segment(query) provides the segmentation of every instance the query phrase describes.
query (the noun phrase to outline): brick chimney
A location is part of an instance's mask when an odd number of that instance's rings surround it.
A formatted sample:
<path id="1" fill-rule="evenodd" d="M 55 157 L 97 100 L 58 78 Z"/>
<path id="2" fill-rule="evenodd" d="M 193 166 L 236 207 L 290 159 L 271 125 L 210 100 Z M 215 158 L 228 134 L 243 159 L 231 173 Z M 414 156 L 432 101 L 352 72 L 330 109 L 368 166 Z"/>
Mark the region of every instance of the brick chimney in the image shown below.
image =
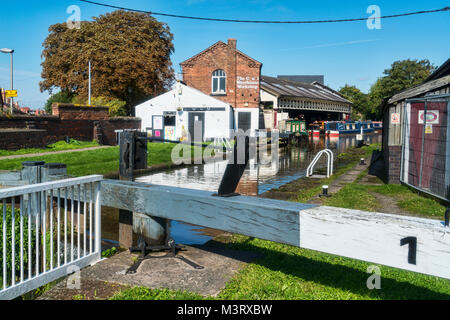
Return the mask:
<path id="1" fill-rule="evenodd" d="M 228 39 L 228 45 L 234 49 L 238 48 L 237 47 L 237 40 L 232 38 L 230 39 Z"/>

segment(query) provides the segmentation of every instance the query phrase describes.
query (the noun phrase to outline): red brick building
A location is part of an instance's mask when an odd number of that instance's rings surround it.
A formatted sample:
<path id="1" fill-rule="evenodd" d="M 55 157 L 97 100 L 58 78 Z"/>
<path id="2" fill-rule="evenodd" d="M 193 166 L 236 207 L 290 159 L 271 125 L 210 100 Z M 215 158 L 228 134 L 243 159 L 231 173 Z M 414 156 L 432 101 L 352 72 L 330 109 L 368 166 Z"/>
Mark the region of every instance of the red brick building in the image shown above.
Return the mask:
<path id="1" fill-rule="evenodd" d="M 256 60 L 237 50 L 237 40 L 233 39 L 229 39 L 227 44 L 220 41 L 196 55 L 180 64 L 182 68 L 183 76 L 183 82 L 188 85 L 231 105 L 235 110 L 235 128 L 243 129 L 245 131 L 259 129 L 260 99 L 260 84 L 262 64 Z"/>

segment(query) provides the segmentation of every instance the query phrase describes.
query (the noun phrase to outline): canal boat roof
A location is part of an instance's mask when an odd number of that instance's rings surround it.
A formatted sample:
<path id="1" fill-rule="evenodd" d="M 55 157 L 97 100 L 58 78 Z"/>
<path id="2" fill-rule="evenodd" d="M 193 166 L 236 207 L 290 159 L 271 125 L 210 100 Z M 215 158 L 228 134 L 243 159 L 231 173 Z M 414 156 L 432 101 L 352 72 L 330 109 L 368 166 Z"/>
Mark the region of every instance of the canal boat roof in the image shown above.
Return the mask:
<path id="1" fill-rule="evenodd" d="M 337 92 L 328 87 L 317 82 L 311 84 L 286 80 L 267 76 L 262 76 L 261 81 L 261 88 L 266 91 L 278 97 L 295 97 L 329 101 L 351 104 L 353 104 Z"/>

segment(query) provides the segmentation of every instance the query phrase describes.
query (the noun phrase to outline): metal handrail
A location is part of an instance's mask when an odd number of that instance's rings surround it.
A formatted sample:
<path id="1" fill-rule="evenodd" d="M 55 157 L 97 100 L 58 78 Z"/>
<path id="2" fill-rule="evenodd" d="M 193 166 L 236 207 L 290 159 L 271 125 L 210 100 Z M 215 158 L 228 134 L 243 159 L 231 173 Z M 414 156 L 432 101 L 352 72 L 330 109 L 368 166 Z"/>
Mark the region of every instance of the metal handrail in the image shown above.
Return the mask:
<path id="1" fill-rule="evenodd" d="M 316 156 L 309 166 L 307 170 L 306 176 L 309 177 L 313 175 L 313 171 L 315 166 L 322 156 L 323 154 L 327 154 L 328 158 L 327 178 L 331 177 L 333 175 L 334 171 L 333 165 L 334 163 L 334 156 L 333 152 L 329 149 L 325 149 L 317 154 Z"/>

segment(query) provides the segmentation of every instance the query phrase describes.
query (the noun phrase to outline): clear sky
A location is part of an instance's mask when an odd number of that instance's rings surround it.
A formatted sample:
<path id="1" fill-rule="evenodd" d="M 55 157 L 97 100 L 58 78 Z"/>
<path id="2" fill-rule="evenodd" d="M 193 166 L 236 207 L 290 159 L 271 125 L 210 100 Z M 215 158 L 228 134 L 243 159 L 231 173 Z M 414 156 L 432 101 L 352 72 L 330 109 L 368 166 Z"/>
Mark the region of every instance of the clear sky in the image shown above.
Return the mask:
<path id="1" fill-rule="evenodd" d="M 273 76 L 284 74 L 324 74 L 326 84 L 337 90 L 346 84 L 355 85 L 366 93 L 370 87 L 394 61 L 404 59 L 428 59 L 438 67 L 450 57 L 450 12 L 383 20 L 381 30 L 369 30 L 365 21 L 333 24 L 294 25 L 248 24 L 196 21 L 162 17 L 155 18 L 168 24 L 174 36 L 175 52 L 171 58 L 176 72 L 180 71 L 179 63 L 194 55 L 219 40 L 226 42 L 228 38 L 236 38 L 240 50 L 264 64 L 262 74 Z M 96 0 L 105 3 L 132 8 L 185 15 L 233 19 L 264 20 L 314 20 L 369 17 L 366 11 L 370 5 L 379 5 L 382 16 L 420 10 L 439 9 L 450 5 L 450 0 L 407 1 L 377 0 L 346 1 L 326 0 L 319 1 L 303 0 L 148 0 Z M 65 12 L 70 5 L 79 5 L 82 21 L 112 10 L 98 7 L 75 0 L 2 1 L 2 16 L 0 23 L 2 33 L 0 48 L 15 48 L 15 89 L 19 90 L 19 101 L 23 107 L 42 108 L 49 94 L 39 91 L 42 44 L 48 33 L 48 28 L 51 24 L 68 21 L 69 15 Z M 0 53 L 0 87 L 9 88 L 9 57 Z"/>

